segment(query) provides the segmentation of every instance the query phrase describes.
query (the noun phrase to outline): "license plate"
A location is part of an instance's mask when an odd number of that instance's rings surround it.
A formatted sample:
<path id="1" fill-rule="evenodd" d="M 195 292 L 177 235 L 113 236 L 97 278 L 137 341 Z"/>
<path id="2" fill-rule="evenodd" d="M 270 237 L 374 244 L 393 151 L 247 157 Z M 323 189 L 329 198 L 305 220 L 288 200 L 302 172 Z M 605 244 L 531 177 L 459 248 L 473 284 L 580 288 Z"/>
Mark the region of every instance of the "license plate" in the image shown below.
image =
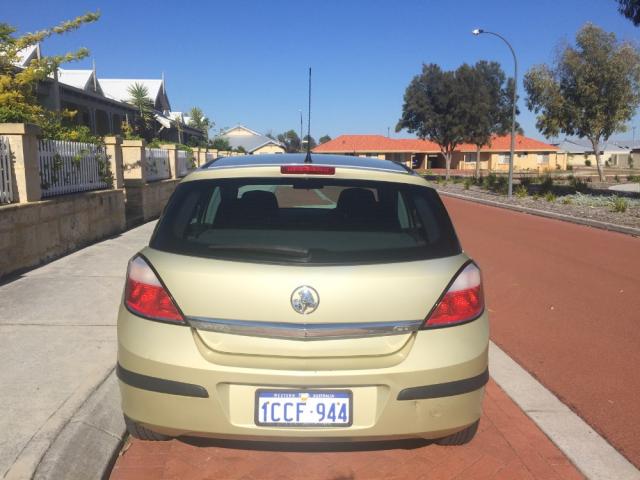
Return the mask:
<path id="1" fill-rule="evenodd" d="M 264 390 L 260 389 L 256 391 L 255 412 L 255 424 L 261 426 L 350 426 L 352 422 L 352 392 L 347 390 L 334 391 L 306 390 L 302 391 L 282 390 Z"/>

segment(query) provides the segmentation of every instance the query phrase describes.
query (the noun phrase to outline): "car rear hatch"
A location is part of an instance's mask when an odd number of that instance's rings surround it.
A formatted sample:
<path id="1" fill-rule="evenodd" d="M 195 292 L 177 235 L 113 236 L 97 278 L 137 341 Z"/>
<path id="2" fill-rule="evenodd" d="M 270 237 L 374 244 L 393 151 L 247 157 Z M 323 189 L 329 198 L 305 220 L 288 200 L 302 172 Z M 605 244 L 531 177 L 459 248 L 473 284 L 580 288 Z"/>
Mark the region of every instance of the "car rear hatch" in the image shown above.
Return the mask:
<path id="1" fill-rule="evenodd" d="M 437 260 L 354 266 L 304 266 L 259 264 L 192 257 L 146 249 L 143 253 L 156 269 L 192 327 L 196 329 L 204 345 L 218 352 L 236 354 L 299 357 L 318 357 L 385 356 L 399 351 L 423 322 L 425 317 L 464 260 L 462 256 Z M 301 285 L 315 289 L 317 307 L 312 313 L 300 314 L 292 306 L 292 295 Z"/>
<path id="2" fill-rule="evenodd" d="M 316 364 L 310 359 L 373 358 L 383 359 L 379 365 L 399 362 L 412 337 L 465 260 L 441 201 L 431 189 L 413 185 L 375 181 L 295 178 L 238 178 L 191 181 L 179 185 L 144 255 L 156 270 L 194 330 L 194 339 L 205 356 L 217 362 L 245 365 L 236 357 L 307 359 L 309 368 Z M 294 367 L 303 368 L 298 360 Z"/>

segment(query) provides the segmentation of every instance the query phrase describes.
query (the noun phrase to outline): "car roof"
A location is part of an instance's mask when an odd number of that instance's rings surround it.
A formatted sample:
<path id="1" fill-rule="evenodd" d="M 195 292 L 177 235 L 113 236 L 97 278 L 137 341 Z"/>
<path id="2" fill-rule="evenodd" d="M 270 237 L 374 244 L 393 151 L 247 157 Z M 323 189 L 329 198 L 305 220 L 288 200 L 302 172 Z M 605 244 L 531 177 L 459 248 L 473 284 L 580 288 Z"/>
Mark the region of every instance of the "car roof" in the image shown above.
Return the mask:
<path id="1" fill-rule="evenodd" d="M 292 154 L 275 154 L 247 155 L 228 157 L 221 157 L 202 166 L 202 170 L 211 170 L 223 168 L 235 168 L 250 167 L 296 165 L 305 164 L 306 154 L 300 153 Z M 409 174 L 413 173 L 403 165 L 392 161 L 368 157 L 359 157 L 344 155 L 338 155 L 311 153 L 311 164 L 316 165 L 379 170 L 391 172 Z"/>

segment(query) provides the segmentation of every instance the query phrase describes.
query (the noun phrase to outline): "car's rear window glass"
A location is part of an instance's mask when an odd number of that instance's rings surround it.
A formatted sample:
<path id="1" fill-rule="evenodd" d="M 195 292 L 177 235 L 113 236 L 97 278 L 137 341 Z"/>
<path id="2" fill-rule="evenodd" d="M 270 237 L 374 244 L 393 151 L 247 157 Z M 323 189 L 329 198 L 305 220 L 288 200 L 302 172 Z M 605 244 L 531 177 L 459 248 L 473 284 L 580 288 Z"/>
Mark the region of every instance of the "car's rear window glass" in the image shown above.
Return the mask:
<path id="1" fill-rule="evenodd" d="M 448 216 L 438 196 L 432 189 L 400 183 L 333 179 L 243 178 L 237 179 L 203 180 L 181 183 L 175 191 L 151 240 L 151 247 L 164 251 L 204 257 L 263 262 L 321 264 L 379 263 L 446 257 L 460 253 L 460 247 Z"/>

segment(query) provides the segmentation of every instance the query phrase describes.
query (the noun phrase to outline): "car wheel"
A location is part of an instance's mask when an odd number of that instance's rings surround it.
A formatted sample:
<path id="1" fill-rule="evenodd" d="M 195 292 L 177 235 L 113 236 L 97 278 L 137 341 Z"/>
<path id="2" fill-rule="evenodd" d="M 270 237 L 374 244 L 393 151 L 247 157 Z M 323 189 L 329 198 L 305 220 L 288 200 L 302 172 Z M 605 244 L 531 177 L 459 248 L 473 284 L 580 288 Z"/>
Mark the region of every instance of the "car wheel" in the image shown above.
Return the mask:
<path id="1" fill-rule="evenodd" d="M 456 433 L 446 437 L 438 439 L 434 442 L 439 445 L 448 446 L 452 446 L 463 445 L 471 441 L 474 437 L 477 431 L 479 423 L 479 419 L 477 421 L 468 427 Z"/>
<path id="2" fill-rule="evenodd" d="M 126 416 L 124 416 L 127 432 L 133 437 L 141 440 L 154 441 L 164 441 L 171 440 L 172 437 L 152 431 L 141 425 L 132 420 Z"/>

